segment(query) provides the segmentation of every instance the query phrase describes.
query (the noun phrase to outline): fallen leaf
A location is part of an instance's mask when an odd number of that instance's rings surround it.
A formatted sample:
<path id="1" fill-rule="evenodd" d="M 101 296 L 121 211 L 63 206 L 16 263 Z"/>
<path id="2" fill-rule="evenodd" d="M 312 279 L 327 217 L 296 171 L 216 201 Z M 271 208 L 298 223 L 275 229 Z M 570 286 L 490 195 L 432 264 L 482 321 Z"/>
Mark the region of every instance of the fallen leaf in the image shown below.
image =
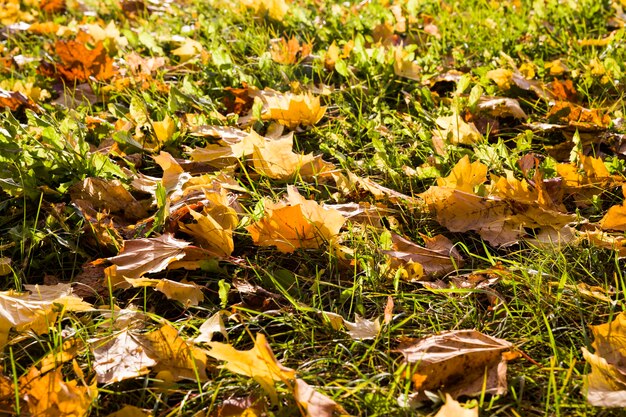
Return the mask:
<path id="1" fill-rule="evenodd" d="M 182 259 L 186 254 L 184 249 L 191 244 L 185 241 L 174 238 L 172 234 L 164 234 L 156 238 L 147 238 L 128 240 L 124 240 L 124 246 L 119 255 L 109 258 L 113 265 L 105 270 L 106 279 L 110 280 L 111 285 L 115 286 L 126 282 L 123 278 L 141 278 L 144 274 L 159 272 L 165 269 L 173 261 Z"/>
<path id="2" fill-rule="evenodd" d="M 449 175 L 446 178 L 437 178 L 437 186 L 442 187 L 448 187 L 470 193 L 474 192 L 475 187 L 484 183 L 487 179 L 487 175 L 488 167 L 480 162 L 477 161 L 470 163 L 469 156 L 465 155 L 453 168 Z"/>
<path id="3" fill-rule="evenodd" d="M 93 177 L 85 178 L 81 183 L 74 184 L 70 189 L 70 196 L 73 201 L 80 200 L 87 202 L 94 209 L 100 211 L 106 210 L 112 213 L 123 213 L 125 217 L 131 220 L 136 220 L 148 217 L 148 213 L 143 203 L 137 201 L 123 185 L 119 180 L 106 180 Z"/>
<path id="4" fill-rule="evenodd" d="M 0 276 L 5 276 L 11 274 L 13 271 L 11 265 L 12 260 L 8 257 L 0 257 Z"/>
<path id="5" fill-rule="evenodd" d="M 546 116 L 551 122 L 556 123 L 564 124 L 577 129 L 594 130 L 604 130 L 611 124 L 611 118 L 603 109 L 588 109 L 570 102 L 559 101 L 553 105 Z"/>
<path id="6" fill-rule="evenodd" d="M 226 257 L 230 256 L 234 249 L 233 236 L 233 230 L 236 226 L 238 222 L 237 213 L 231 207 L 224 205 L 217 205 L 201 213 L 189 209 L 189 214 L 193 217 L 193 222 L 188 224 L 179 222 L 180 230 L 195 238 L 198 245 L 213 252 L 220 257 Z"/>
<path id="7" fill-rule="evenodd" d="M 169 324 L 164 324 L 162 327 L 155 331 L 143 335 L 144 339 L 149 342 L 149 355 L 157 360 L 157 364 L 152 368 L 157 373 L 162 371 L 167 372 L 168 377 L 176 381 L 182 379 L 205 381 L 208 379 L 206 372 L 206 365 L 207 359 L 205 354 L 202 349 L 197 348 L 180 337 L 177 330 Z"/>
<path id="8" fill-rule="evenodd" d="M 396 234 L 392 234 L 393 249 L 382 251 L 392 258 L 392 267 L 394 264 L 404 264 L 408 262 L 418 263 L 422 265 L 424 275 L 429 278 L 434 276 L 441 275 L 451 272 L 463 265 L 463 259 L 451 241 L 442 235 L 437 235 L 431 238 L 423 235 L 427 247 L 422 247 Z"/>
<path id="9" fill-rule="evenodd" d="M 19 379 L 20 393 L 24 399 L 31 415 L 39 417 L 86 417 L 92 402 L 99 396 L 95 382 L 89 386 L 84 385 L 76 380 L 68 381 L 64 378 L 61 367 L 42 375 L 34 366 L 28 373 Z"/>
<path id="10" fill-rule="evenodd" d="M 494 338 L 474 330 L 459 330 L 446 332 L 435 336 L 428 336 L 410 345 L 399 349 L 410 367 L 406 375 L 412 379 L 416 392 L 413 398 L 420 401 L 428 399 L 424 391 L 436 391 L 445 387 L 445 391 L 453 398 L 457 398 L 462 395 L 476 395 L 482 392 L 500 395 L 506 393 L 506 361 L 502 354 L 512 349 L 513 345 L 505 340 Z"/>
<path id="11" fill-rule="evenodd" d="M 242 351 L 235 349 L 232 345 L 218 342 L 212 342 L 208 343 L 211 349 L 207 354 L 212 357 L 218 360 L 227 361 L 222 367 L 236 373 L 254 378 L 270 396 L 273 403 L 277 402 L 277 394 L 274 386 L 274 382 L 279 381 L 287 382 L 295 379 L 295 370 L 285 367 L 277 361 L 264 335 L 258 332 L 254 346 L 251 350 Z"/>
<path id="12" fill-rule="evenodd" d="M 527 114 L 524 111 L 517 100 L 511 98 L 499 97 L 481 97 L 477 105 L 479 111 L 485 112 L 494 117 L 512 117 L 518 119 L 524 120 L 528 118 Z"/>
<path id="13" fill-rule="evenodd" d="M 26 96 L 22 93 L 18 91 L 10 91 L 0 88 L 0 108 L 7 108 L 12 111 L 15 111 L 21 108 L 35 109 L 38 107 L 30 98 Z"/>
<path id="14" fill-rule="evenodd" d="M 591 372 L 584 377 L 584 386 L 583 390 L 589 403 L 595 406 L 610 407 L 626 407 L 626 369 L 624 365 L 626 358 L 626 313 L 622 312 L 612 322 L 590 327 L 595 338 L 592 347 L 596 353 L 589 352 L 586 348 L 582 348 L 584 358 L 591 365 Z"/>
<path id="15" fill-rule="evenodd" d="M 270 52 L 273 61 L 281 64 L 290 65 L 295 64 L 310 55 L 312 51 L 313 45 L 312 43 L 303 43 L 302 45 L 294 35 L 289 41 L 282 37 L 273 41 L 271 45 Z"/>
<path id="16" fill-rule="evenodd" d="M 345 410 L 334 401 L 326 396 L 320 393 L 304 381 L 298 378 L 295 380 L 294 393 L 294 397 L 296 401 L 305 411 L 307 417 L 332 417 L 336 410 L 345 415 Z"/>
<path id="17" fill-rule="evenodd" d="M 364 318 L 361 318 L 358 314 L 355 317 L 355 322 L 350 322 L 344 319 L 344 324 L 348 331 L 348 333 L 352 339 L 356 340 L 375 339 L 380 332 L 381 328 L 380 319 L 378 318 L 372 321 Z"/>
<path id="18" fill-rule="evenodd" d="M 159 279 L 137 278 L 136 279 L 126 278 L 126 281 L 134 287 L 152 287 L 156 290 L 166 295 L 167 299 L 172 299 L 180 302 L 187 307 L 190 306 L 197 306 L 205 299 L 202 291 L 202 287 L 192 282 L 187 282 L 185 281 L 179 282 L 166 279 Z"/>
<path id="19" fill-rule="evenodd" d="M 623 205 L 617 205 L 610 207 L 606 214 L 604 216 L 599 222 L 600 226 L 603 230 L 611 230 L 626 231 L 626 198 L 622 204 Z M 622 194 L 626 197 L 626 183 L 622 187 Z"/>
<path id="20" fill-rule="evenodd" d="M 338 234 L 346 219 L 336 210 L 325 208 L 314 201 L 304 199 L 293 186 L 288 186 L 288 197 L 286 202 L 273 203 L 269 200 L 265 200 L 265 212 L 263 218 L 246 228 L 251 235 L 255 244 L 262 246 L 276 246 L 280 252 L 290 253 L 299 248 L 319 248 L 322 243 L 330 240 Z"/>
<path id="21" fill-rule="evenodd" d="M 250 96 L 259 100 L 262 105 L 261 114 L 261 120 L 274 120 L 294 130 L 298 125 L 307 126 L 315 125 L 324 115 L 326 111 L 326 106 L 321 106 L 319 97 L 314 96 L 310 93 L 300 94 L 296 94 L 289 92 L 281 93 L 271 89 L 259 90 L 250 89 Z M 248 116 L 239 119 L 239 124 L 245 124 L 253 121 L 252 116 Z"/>
<path id="22" fill-rule="evenodd" d="M 103 338 L 90 340 L 94 358 L 93 368 L 96 374 L 97 382 L 107 384 L 121 381 L 127 379 L 137 378 L 150 372 L 150 368 L 157 364 L 157 360 L 149 355 L 146 342 L 141 334 L 135 334 L 129 329 L 125 329 L 110 337 L 108 336 Z"/>
<path id="23" fill-rule="evenodd" d="M 253 145 L 253 164 L 256 171 L 269 177 L 275 179 L 285 180 L 298 176 L 305 178 L 310 178 L 334 169 L 334 165 L 323 161 L 321 156 L 305 155 L 292 152 L 292 137 L 284 140 L 277 140 L 265 142 L 261 147 Z"/>
<path id="24" fill-rule="evenodd" d="M 260 16 L 264 16 L 266 14 L 271 18 L 278 21 L 282 21 L 287 12 L 289 8 L 285 0 L 240 0 L 241 4 L 254 10 L 256 15 Z"/>
<path id="25" fill-rule="evenodd" d="M 192 341 L 195 343 L 207 343 L 211 342 L 214 334 L 219 332 L 228 341 L 228 334 L 225 327 L 222 317 L 222 312 L 219 311 L 210 317 L 200 326 L 199 331 L 199 335 Z"/>
<path id="26" fill-rule="evenodd" d="M 478 405 L 470 409 L 465 407 L 461 406 L 459 402 L 453 399 L 450 395 L 446 393 L 446 397 L 445 404 L 440 408 L 435 417 L 479 417 L 479 410 Z"/>
<path id="27" fill-rule="evenodd" d="M 55 51 L 62 62 L 56 66 L 57 71 L 69 82 L 87 82 L 92 76 L 98 80 L 103 81 L 113 77 L 114 73 L 113 64 L 113 60 L 109 57 L 102 41 L 96 42 L 92 49 L 87 48 L 86 43 L 90 40 L 90 36 L 84 32 L 80 32 L 75 40 L 63 41 L 65 40 L 56 40 L 54 47 Z"/>
<path id="28" fill-rule="evenodd" d="M 64 311 L 88 311 L 92 309 L 91 305 L 85 302 L 80 298 L 73 295 L 70 284 L 58 284 L 53 286 L 35 285 L 25 285 L 26 292 L 22 293 L 12 290 L 0 292 L 0 347 L 5 346 L 11 328 L 21 331 L 31 330 L 38 334 L 46 334 Z"/>

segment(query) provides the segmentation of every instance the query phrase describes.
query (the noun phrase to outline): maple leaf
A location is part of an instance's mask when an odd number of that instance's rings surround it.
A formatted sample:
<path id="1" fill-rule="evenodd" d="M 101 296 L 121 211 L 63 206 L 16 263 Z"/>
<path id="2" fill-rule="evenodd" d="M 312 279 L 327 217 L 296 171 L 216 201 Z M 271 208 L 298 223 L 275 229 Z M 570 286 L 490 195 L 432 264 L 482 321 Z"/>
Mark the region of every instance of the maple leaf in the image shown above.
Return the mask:
<path id="1" fill-rule="evenodd" d="M 413 396 L 413 400 L 424 400 L 428 398 L 423 392 L 427 391 L 436 391 L 443 386 L 453 399 L 463 395 L 475 395 L 483 392 L 501 395 L 506 392 L 506 355 L 502 354 L 512 349 L 513 345 L 505 340 L 494 338 L 474 330 L 459 330 L 446 332 L 435 336 L 427 336 L 408 346 L 401 347 L 399 351 L 403 354 L 407 363 L 411 365 L 407 375 L 412 379 L 416 392 Z"/>
<path id="2" fill-rule="evenodd" d="M 285 0 L 240 0 L 242 5 L 253 9 L 256 15 L 261 16 L 267 14 L 271 18 L 278 21 L 282 21 L 287 12 L 289 8 Z"/>
<path id="3" fill-rule="evenodd" d="M 351 338 L 355 340 L 375 339 L 380 332 L 381 328 L 380 319 L 378 318 L 372 321 L 361 317 L 357 314 L 355 317 L 355 322 L 350 322 L 344 319 L 343 323 L 346 327 Z"/>
<path id="4" fill-rule="evenodd" d="M 89 340 L 91 345 L 94 357 L 94 361 L 93 368 L 96 374 L 98 382 L 107 384 L 141 376 L 149 373 L 151 367 L 156 365 L 157 361 L 149 355 L 146 348 L 146 344 L 141 335 L 136 335 L 129 329 L 124 329 L 113 336 Z"/>
<path id="5" fill-rule="evenodd" d="M 312 43 L 305 43 L 301 44 L 295 36 L 288 40 L 288 41 L 281 37 L 273 42 L 271 46 L 270 53 L 273 60 L 278 63 L 287 65 L 294 64 L 305 58 L 311 54 L 313 46 Z"/>
<path id="6" fill-rule="evenodd" d="M 96 383 L 87 386 L 75 380 L 66 382 L 60 367 L 53 371 L 43 374 L 33 366 L 28 373 L 19 379 L 20 391 L 27 405 L 31 415 L 39 417 L 86 417 L 92 402 L 94 401 L 98 394 Z"/>
<path id="7" fill-rule="evenodd" d="M 92 76 L 98 80 L 103 81 L 113 77 L 114 73 L 113 64 L 113 60 L 109 57 L 102 41 L 97 41 L 92 49 L 88 49 L 86 43 L 91 37 L 84 32 L 79 32 L 75 40 L 66 41 L 60 40 L 55 41 L 54 49 L 62 62 L 56 66 L 57 71 L 69 82 L 87 82 Z"/>
<path id="8" fill-rule="evenodd" d="M 417 263 L 422 266 L 422 272 L 424 276 L 429 277 L 446 274 L 458 268 L 463 265 L 463 259 L 450 240 L 442 235 L 437 235 L 433 237 L 422 236 L 426 244 L 426 247 L 422 247 L 396 234 L 392 234 L 393 249 L 382 251 L 391 257 L 398 264 Z"/>
<path id="9" fill-rule="evenodd" d="M 575 104 L 568 102 L 561 101 L 554 104 L 550 109 L 547 115 L 548 119 L 560 123 L 582 130 L 604 130 L 610 125 L 611 121 L 610 116 L 600 109 L 587 109 Z"/>
<path id="10" fill-rule="evenodd" d="M 446 393 L 446 397 L 445 404 L 442 406 L 434 417 L 479 417 L 479 410 L 478 406 L 469 409 L 461 406 L 458 401 L 454 400 L 450 395 Z"/>
<path id="11" fill-rule="evenodd" d="M 226 331 L 224 323 L 222 317 L 223 312 L 219 311 L 210 317 L 200 326 L 199 331 L 199 335 L 192 341 L 195 343 L 210 343 L 215 333 L 220 333 L 228 341 L 228 334 Z"/>
<path id="12" fill-rule="evenodd" d="M 38 107 L 32 100 L 21 92 L 17 91 L 8 91 L 4 89 L 0 88 L 0 108 L 7 108 L 12 111 L 15 111 L 21 108 L 37 109 Z"/>
<path id="13" fill-rule="evenodd" d="M 584 358 L 591 365 L 591 373 L 584 378 L 584 389 L 588 402 L 595 406 L 612 407 L 626 407 L 626 370 L 624 366 L 626 359 L 626 313 L 622 312 L 611 322 L 591 327 L 594 338 L 592 346 L 596 353 L 589 352 L 586 348 L 582 348 Z"/>
<path id="14" fill-rule="evenodd" d="M 283 180 L 291 178 L 295 175 L 299 175 L 303 178 L 309 178 L 322 173 L 330 171 L 334 169 L 334 165 L 324 162 L 320 156 L 313 156 L 313 154 L 302 155 L 292 152 L 292 138 L 282 140 L 278 140 L 265 142 L 262 147 L 254 146 L 253 157 L 253 163 L 256 171 L 274 179 L 279 179 Z"/>
<path id="15" fill-rule="evenodd" d="M 332 417 L 335 411 L 337 411 L 344 415 L 347 414 L 341 406 L 331 399 L 317 391 L 307 383 L 301 379 L 297 378 L 295 381 L 294 390 L 294 397 L 299 406 L 301 406 L 305 411 L 307 417 Z"/>
<path id="16" fill-rule="evenodd" d="M 58 284 L 53 286 L 25 285 L 27 292 L 21 293 L 12 290 L 0 292 L 0 347 L 5 346 L 11 327 L 19 331 L 31 330 L 38 334 L 48 333 L 50 327 L 64 311 L 87 311 L 92 309 L 91 305 L 85 302 L 80 298 L 73 295 L 70 284 Z"/>
<path id="17" fill-rule="evenodd" d="M 123 213 L 125 217 L 131 220 L 144 219 L 148 214 L 144 203 L 136 200 L 122 184 L 119 180 L 106 180 L 93 177 L 85 178 L 82 182 L 73 185 L 70 189 L 70 195 L 73 201 L 80 207 L 86 203 L 94 209 L 99 211 L 106 210 L 112 213 Z"/>
<path id="18" fill-rule="evenodd" d="M 626 183 L 622 187 L 622 193 L 625 197 L 625 199 L 621 205 L 617 205 L 610 207 L 607 212 L 599 222 L 602 229 L 607 230 L 611 230 L 626 231 Z"/>
<path id="19" fill-rule="evenodd" d="M 264 246 L 276 246 L 280 252 L 291 253 L 297 248 L 319 248 L 322 242 L 330 240 L 338 234 L 346 219 L 336 210 L 322 207 L 317 202 L 304 199 L 293 186 L 288 186 L 288 201 L 275 204 L 269 200 L 265 200 L 265 214 L 260 220 L 246 228 L 257 245 Z"/>
<path id="20" fill-rule="evenodd" d="M 127 328 L 111 336 L 90 340 L 95 359 L 94 368 L 99 382 L 104 383 L 118 382 L 127 379 L 134 378 L 149 373 L 151 368 L 156 372 L 165 372 L 161 376 L 167 380 L 196 379 L 203 381 L 207 379 L 206 372 L 206 355 L 199 349 L 194 347 L 180 337 L 177 330 L 167 323 L 156 330 L 146 334 Z"/>
<path id="21" fill-rule="evenodd" d="M 262 104 L 261 115 L 261 120 L 274 120 L 286 126 L 291 129 L 295 129 L 298 125 L 307 126 L 316 124 L 324 115 L 326 111 L 326 106 L 321 106 L 319 97 L 314 96 L 310 93 L 296 94 L 289 92 L 281 93 L 271 89 L 259 90 L 250 88 L 249 95 L 257 100 Z M 253 121 L 252 115 L 238 119 L 240 124 L 246 124 Z"/>
<path id="22" fill-rule="evenodd" d="M 185 241 L 174 238 L 172 234 L 165 234 L 155 238 L 147 238 L 128 240 L 124 240 L 124 246 L 119 255 L 107 259 L 114 264 L 105 270 L 105 277 L 110 280 L 112 286 L 127 282 L 123 278 L 139 278 L 145 274 L 158 272 L 164 270 L 172 262 L 183 258 L 186 254 L 184 249 L 191 244 Z"/>
<path id="23" fill-rule="evenodd" d="M 164 294 L 168 299 L 172 299 L 180 302 L 187 307 L 190 306 L 196 306 L 205 299 L 201 287 L 194 283 L 185 281 L 179 282 L 166 279 L 160 279 L 138 278 L 134 279 L 126 278 L 126 281 L 134 287 L 152 287 L 156 290 Z"/>
<path id="24" fill-rule="evenodd" d="M 259 332 L 256 336 L 254 347 L 250 350 L 242 351 L 235 349 L 232 345 L 218 342 L 212 342 L 208 343 L 211 349 L 207 354 L 212 357 L 218 360 L 227 361 L 222 367 L 235 373 L 251 377 L 260 384 L 269 395 L 273 403 L 277 403 L 277 394 L 274 386 L 274 382 L 279 381 L 288 382 L 295 379 L 295 371 L 282 365 L 275 357 L 264 335 Z"/>

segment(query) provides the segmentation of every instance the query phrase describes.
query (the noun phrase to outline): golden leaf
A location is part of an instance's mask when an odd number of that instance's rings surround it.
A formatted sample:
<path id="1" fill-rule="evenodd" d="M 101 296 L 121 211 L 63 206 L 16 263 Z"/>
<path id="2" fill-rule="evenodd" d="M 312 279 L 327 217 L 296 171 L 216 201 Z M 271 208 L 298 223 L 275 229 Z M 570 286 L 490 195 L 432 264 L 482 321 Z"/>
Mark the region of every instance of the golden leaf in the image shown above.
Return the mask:
<path id="1" fill-rule="evenodd" d="M 345 410 L 333 400 L 322 394 L 301 379 L 296 379 L 294 389 L 294 397 L 296 401 L 305 411 L 307 417 L 332 417 L 335 411 L 339 411 L 342 415 L 346 415 Z"/>
<path id="2" fill-rule="evenodd" d="M 24 399 L 31 415 L 39 417 L 80 417 L 87 416 L 91 404 L 97 396 L 97 388 L 95 382 L 90 386 L 86 386 L 75 380 L 66 382 L 60 367 L 55 370 L 42 375 L 34 366 L 28 373 L 20 378 L 20 392 Z"/>
<path id="3" fill-rule="evenodd" d="M 0 347 L 5 346 L 11 327 L 19 331 L 31 330 L 38 334 L 46 334 L 63 311 L 87 311 L 92 309 L 91 305 L 85 302 L 80 298 L 73 295 L 69 284 L 58 284 L 53 286 L 37 285 L 24 285 L 28 292 L 20 293 L 12 290 L 0 292 Z"/>
<path id="4" fill-rule="evenodd" d="M 262 107 L 261 116 L 262 120 L 274 120 L 294 130 L 298 125 L 307 126 L 316 124 L 324 115 L 326 110 L 326 106 L 321 106 L 319 97 L 314 96 L 310 93 L 300 94 L 296 94 L 289 92 L 281 93 L 271 89 L 259 90 L 250 90 L 250 96 L 260 100 Z M 242 124 L 252 120 L 250 117 L 246 118 L 239 119 Z"/>
<path id="5" fill-rule="evenodd" d="M 626 407 L 626 369 L 623 365 L 626 361 L 626 313 L 622 312 L 611 322 L 591 327 L 594 338 L 592 345 L 595 351 L 593 354 L 583 347 L 583 355 L 591 367 L 591 373 L 584 377 L 584 389 L 588 402 L 595 406 L 614 407 Z"/>
<path id="6" fill-rule="evenodd" d="M 168 299 L 172 299 L 180 302 L 186 306 L 196 306 L 205 299 L 201 287 L 194 283 L 185 281 L 179 282 L 166 279 L 160 279 L 138 278 L 135 279 L 127 278 L 125 280 L 134 287 L 152 287 L 156 290 L 164 294 Z"/>
<path id="7" fill-rule="evenodd" d="M 246 228 L 256 244 L 262 246 L 276 246 L 280 252 L 291 253 L 297 248 L 318 248 L 324 241 L 328 241 L 338 234 L 346 219 L 336 210 L 322 207 L 317 202 L 304 199 L 293 186 L 288 186 L 288 198 L 286 202 L 275 204 L 267 199 L 265 203 L 265 214 L 261 219 Z"/>
<path id="8" fill-rule="evenodd" d="M 488 170 L 487 166 L 478 161 L 470 163 L 468 155 L 466 155 L 455 165 L 450 174 L 446 178 L 437 178 L 437 185 L 441 187 L 448 187 L 467 192 L 472 193 L 476 185 L 483 184 L 487 179 L 486 175 Z"/>
<path id="9" fill-rule="evenodd" d="M 254 346 L 251 350 L 242 351 L 235 349 L 232 345 L 223 343 L 215 342 L 208 343 L 211 349 L 207 354 L 212 357 L 227 362 L 222 367 L 235 373 L 251 377 L 255 379 L 271 397 L 273 403 L 277 402 L 277 394 L 274 386 L 274 382 L 279 381 L 288 382 L 295 379 L 295 370 L 285 367 L 277 361 L 264 335 L 258 332 Z"/>

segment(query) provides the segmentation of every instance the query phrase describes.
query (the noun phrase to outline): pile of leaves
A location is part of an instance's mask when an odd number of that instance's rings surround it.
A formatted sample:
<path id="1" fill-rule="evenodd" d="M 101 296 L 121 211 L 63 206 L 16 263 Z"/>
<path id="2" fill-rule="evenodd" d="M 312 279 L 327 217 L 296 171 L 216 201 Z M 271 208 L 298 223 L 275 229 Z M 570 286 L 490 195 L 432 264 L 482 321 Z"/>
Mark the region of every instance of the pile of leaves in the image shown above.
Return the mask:
<path id="1" fill-rule="evenodd" d="M 373 1 L 358 3 L 270 0 L 191 1 L 0 0 L 0 278 L 0 404 L 18 416 L 236 416 L 430 415 L 444 416 L 513 415 L 591 415 L 601 407 L 625 407 L 623 273 L 626 251 L 626 199 L 623 94 L 626 54 L 622 45 L 626 15 L 620 1 Z"/>

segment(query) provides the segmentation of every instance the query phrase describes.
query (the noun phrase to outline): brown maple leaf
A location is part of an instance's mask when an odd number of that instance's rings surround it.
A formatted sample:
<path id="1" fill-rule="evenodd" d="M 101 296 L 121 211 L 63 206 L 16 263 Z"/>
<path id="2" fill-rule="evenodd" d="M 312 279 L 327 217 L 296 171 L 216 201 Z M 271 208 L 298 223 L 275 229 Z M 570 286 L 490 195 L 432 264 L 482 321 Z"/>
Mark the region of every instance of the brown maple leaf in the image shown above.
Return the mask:
<path id="1" fill-rule="evenodd" d="M 100 81 L 109 79 L 114 75 L 113 60 L 109 57 L 102 41 L 97 41 L 92 49 L 88 48 L 86 44 L 91 38 L 84 32 L 79 32 L 75 40 L 67 40 L 69 41 L 57 40 L 54 45 L 54 48 L 61 61 L 56 67 L 56 71 L 64 77 L 68 82 L 84 82 L 93 77 Z"/>

